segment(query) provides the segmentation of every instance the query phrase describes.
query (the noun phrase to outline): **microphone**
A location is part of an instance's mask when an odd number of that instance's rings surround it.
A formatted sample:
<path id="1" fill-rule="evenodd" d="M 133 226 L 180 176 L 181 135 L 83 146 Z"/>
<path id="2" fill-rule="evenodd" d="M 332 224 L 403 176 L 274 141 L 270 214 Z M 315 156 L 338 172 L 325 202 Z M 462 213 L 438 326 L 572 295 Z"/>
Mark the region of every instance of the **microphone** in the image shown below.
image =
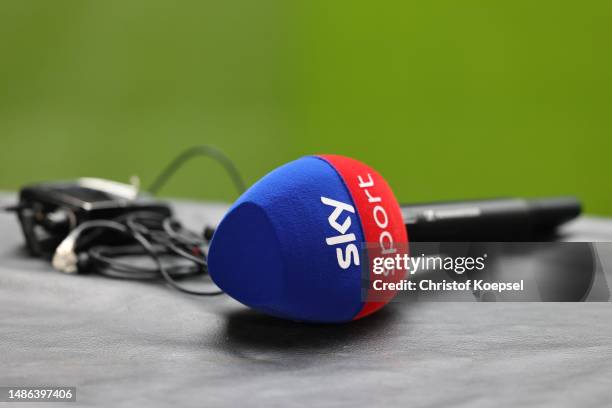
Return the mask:
<path id="1" fill-rule="evenodd" d="M 369 315 L 382 307 L 395 295 L 395 291 L 376 292 L 376 301 L 369 302 L 367 293 L 362 294 L 362 269 L 368 271 L 368 248 L 365 254 L 361 249 L 362 242 L 379 243 L 381 250 L 395 250 L 403 256 L 408 239 L 399 205 L 386 181 L 374 170 L 361 162 L 342 156 L 323 155 L 304 157 L 277 168 L 258 181 L 235 202 L 222 220 L 214 233 L 208 253 L 208 269 L 211 277 L 217 286 L 239 302 L 262 312 L 291 320 L 332 323 L 349 321 Z M 386 282 L 399 282 L 403 277 L 400 273 L 381 277 Z"/>
<path id="2" fill-rule="evenodd" d="M 214 232 L 208 254 L 208 270 L 213 281 L 225 292 L 238 301 L 261 312 L 287 319 L 310 322 L 337 323 L 359 319 L 377 311 L 393 298 L 395 290 L 378 291 L 374 294 L 361 281 L 372 278 L 369 259 L 382 254 L 407 255 L 408 238 L 421 241 L 470 240 L 487 237 L 500 241 L 523 237 L 527 239 L 544 231 L 551 231 L 562 222 L 577 215 L 581 206 L 572 198 L 537 200 L 506 199 L 400 206 L 385 179 L 373 169 L 354 159 L 333 155 L 305 156 L 277 168 L 258 181 L 233 204 Z M 384 283 L 397 283 L 404 278 L 402 272 L 375 276 Z M 362 250 L 362 243 L 371 244 Z"/>

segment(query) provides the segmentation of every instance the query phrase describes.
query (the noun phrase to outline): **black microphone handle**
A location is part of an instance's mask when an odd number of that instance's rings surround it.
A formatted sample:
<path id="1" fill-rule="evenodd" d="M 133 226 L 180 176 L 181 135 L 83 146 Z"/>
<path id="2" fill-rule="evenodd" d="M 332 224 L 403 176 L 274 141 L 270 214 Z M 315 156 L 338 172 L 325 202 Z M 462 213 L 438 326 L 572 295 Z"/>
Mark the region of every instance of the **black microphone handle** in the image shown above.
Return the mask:
<path id="1" fill-rule="evenodd" d="M 415 242 L 481 242 L 536 241 L 550 238 L 558 226 L 578 216 L 581 211 L 581 203 L 574 197 L 557 197 L 555 198 L 531 199 L 508 198 L 468 201 L 455 201 L 405 205 L 401 205 L 401 210 L 408 233 L 409 240 Z"/>

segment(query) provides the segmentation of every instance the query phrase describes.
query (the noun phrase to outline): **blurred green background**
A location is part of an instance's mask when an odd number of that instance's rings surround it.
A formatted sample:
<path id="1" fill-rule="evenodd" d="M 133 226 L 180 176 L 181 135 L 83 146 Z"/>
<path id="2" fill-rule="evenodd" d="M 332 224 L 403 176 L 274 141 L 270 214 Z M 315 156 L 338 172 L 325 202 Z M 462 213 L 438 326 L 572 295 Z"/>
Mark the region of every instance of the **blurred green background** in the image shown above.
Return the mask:
<path id="1" fill-rule="evenodd" d="M 612 1 L 471 1 L 399 2 L 229 0 L 224 2 L 5 0 L 0 3 L 0 190 L 13 190 L 30 181 L 96 175 L 123 181 L 137 173 L 146 185 L 175 154 L 193 144 L 208 143 L 227 151 L 251 183 L 282 163 L 313 152 L 350 155 L 377 168 L 390 182 L 401 202 L 477 197 L 576 194 L 584 200 L 588 213 L 612 215 L 612 196 L 610 189 L 612 135 Z M 231 184 L 213 162 L 203 159 L 189 163 L 164 190 L 164 195 L 229 200 L 235 196 Z"/>

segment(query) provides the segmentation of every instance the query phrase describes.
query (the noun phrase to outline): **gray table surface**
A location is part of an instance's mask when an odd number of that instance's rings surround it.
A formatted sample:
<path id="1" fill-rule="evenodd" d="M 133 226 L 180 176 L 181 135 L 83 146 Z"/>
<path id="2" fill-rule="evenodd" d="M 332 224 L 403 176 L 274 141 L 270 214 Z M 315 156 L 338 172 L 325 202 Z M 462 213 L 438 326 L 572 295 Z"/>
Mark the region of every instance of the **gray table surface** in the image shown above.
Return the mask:
<path id="1" fill-rule="evenodd" d="M 93 276 L 69 276 L 53 271 L 47 262 L 26 257 L 18 224 L 12 216 L 0 214 L 0 385 L 68 385 L 77 387 L 77 402 L 67 406 L 272 406 L 381 406 L 385 404 L 422 407 L 449 406 L 538 406 L 573 407 L 610 406 L 612 399 L 612 309 L 610 303 L 481 303 L 433 302 L 391 305 L 369 318 L 343 325 L 307 325 L 275 319 L 252 312 L 228 297 L 200 298 L 183 295 L 158 284 L 121 281 Z M 612 241 L 612 220 L 583 217 L 564 228 L 564 239 L 578 241 Z M 176 203 L 178 216 L 194 228 L 220 219 L 225 205 Z M 604 253 L 601 260 L 612 267 L 612 253 Z M 0 204 L 14 202 L 14 196 L 1 195 Z M 23 407 L 39 404 L 19 403 Z"/>

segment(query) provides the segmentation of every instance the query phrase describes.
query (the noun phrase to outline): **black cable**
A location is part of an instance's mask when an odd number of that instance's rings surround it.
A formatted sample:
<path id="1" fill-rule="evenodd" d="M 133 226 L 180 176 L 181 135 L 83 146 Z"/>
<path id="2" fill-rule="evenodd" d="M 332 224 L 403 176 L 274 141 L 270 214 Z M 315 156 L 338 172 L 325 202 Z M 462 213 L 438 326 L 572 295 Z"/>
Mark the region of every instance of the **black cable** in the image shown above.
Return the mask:
<path id="1" fill-rule="evenodd" d="M 178 227 L 181 228 L 180 224 L 175 220 L 171 218 L 165 218 L 162 222 L 162 226 L 165 233 L 172 238 L 177 240 L 187 245 L 199 245 L 202 241 L 201 237 L 197 234 L 189 230 L 186 230 L 182 233 L 174 227 Z"/>
<path id="2" fill-rule="evenodd" d="M 246 185 L 235 165 L 223 152 L 213 147 L 205 145 L 200 145 L 189 148 L 181 153 L 163 170 L 149 187 L 147 191 L 155 196 L 166 183 L 169 178 L 189 160 L 198 156 L 206 156 L 213 159 L 222 165 L 232 180 L 239 194 L 242 194 L 246 189 Z"/>
<path id="3" fill-rule="evenodd" d="M 87 262 L 96 264 L 96 271 L 102 274 L 116 278 L 132 279 L 137 280 L 147 280 L 158 279 L 160 276 L 159 271 L 155 268 L 136 265 L 132 262 L 124 262 L 117 258 L 132 256 L 143 255 L 143 249 L 138 245 L 127 245 L 118 247 L 104 246 L 99 246 L 91 248 L 87 253 L 88 257 Z M 169 273 L 176 278 L 181 278 L 201 274 L 203 269 L 198 265 L 190 264 L 185 265 L 175 264 L 177 265 L 167 266 Z M 168 254 L 166 248 L 154 245 L 155 252 L 161 256 Z"/>
<path id="4" fill-rule="evenodd" d="M 87 252 L 88 262 L 95 264 L 94 270 L 104 275 L 115 278 L 143 280 L 157 279 L 161 276 L 170 287 L 191 295 L 212 296 L 223 294 L 221 290 L 211 291 L 197 291 L 185 288 L 178 283 L 175 279 L 203 273 L 202 266 L 196 263 L 191 266 L 179 265 L 171 267 L 164 264 L 161 257 L 169 252 L 167 247 L 156 245 L 149 240 L 145 235 L 148 231 L 147 227 L 134 221 L 133 219 L 128 218 L 122 223 L 112 220 L 98 220 L 85 222 L 71 233 L 76 247 L 80 234 L 89 229 L 97 230 L 104 229 L 110 229 L 125 235 L 131 237 L 156 264 L 156 268 L 147 268 L 118 260 L 113 258 L 115 257 L 144 254 L 142 251 L 138 251 L 132 246 L 123 246 L 109 247 L 99 246 L 90 248 Z M 181 255 L 179 256 L 184 259 L 193 260 Z"/>
<path id="5" fill-rule="evenodd" d="M 147 191 L 154 195 L 167 183 L 168 179 L 188 161 L 193 158 L 199 156 L 205 156 L 213 159 L 222 165 L 232 180 L 239 194 L 242 194 L 246 189 L 246 185 L 243 179 L 232 160 L 221 151 L 213 147 L 205 145 L 200 145 L 189 148 L 178 155 L 157 177 L 149 187 Z M 178 255 L 191 260 L 199 264 L 204 268 L 207 268 L 206 256 L 203 250 L 201 254 L 201 259 L 188 253 L 170 241 L 167 246 Z M 194 295 L 215 295 L 223 293 L 222 291 L 215 293 L 194 291 L 182 287 L 172 279 L 166 270 L 160 270 L 167 282 L 177 290 Z M 167 219 L 163 221 L 164 231 L 171 237 L 177 239 L 179 236 L 172 227 L 171 220 Z M 186 239 L 178 239 L 184 243 Z"/>
<path id="6" fill-rule="evenodd" d="M 161 224 L 166 217 L 159 213 L 151 211 L 142 210 L 140 211 L 136 211 L 121 215 L 111 220 L 118 223 L 122 223 L 129 218 L 133 218 L 140 217 L 143 219 L 154 220 L 158 220 Z M 93 242 L 100 237 L 103 232 L 102 230 L 95 230 L 80 239 L 79 244 L 80 247 L 87 247 L 91 246 Z"/>
<path id="7" fill-rule="evenodd" d="M 142 246 L 145 250 L 151 257 L 157 265 L 160 272 L 167 283 L 175 289 L 180 291 L 191 295 L 206 296 L 214 296 L 219 295 L 224 293 L 220 290 L 207 292 L 190 290 L 182 286 L 176 282 L 168 272 L 161 261 L 158 255 L 153 248 L 148 240 L 142 236 L 139 232 L 133 230 L 133 236 Z"/>

